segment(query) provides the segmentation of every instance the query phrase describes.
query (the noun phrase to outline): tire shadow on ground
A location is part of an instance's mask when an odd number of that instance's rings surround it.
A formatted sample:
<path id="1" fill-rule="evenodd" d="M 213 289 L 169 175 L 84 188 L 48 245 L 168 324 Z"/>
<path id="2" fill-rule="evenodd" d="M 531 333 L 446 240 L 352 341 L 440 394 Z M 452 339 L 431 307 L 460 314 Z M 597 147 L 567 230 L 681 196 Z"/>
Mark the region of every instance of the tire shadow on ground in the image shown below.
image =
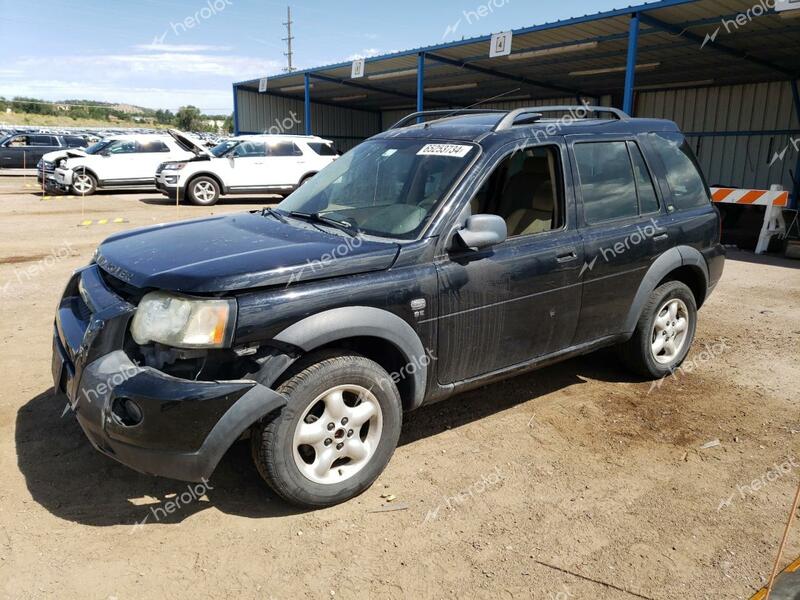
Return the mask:
<path id="1" fill-rule="evenodd" d="M 69 411 L 62 417 L 66 399 L 55 396 L 52 388 L 29 400 L 17 413 L 15 436 L 19 469 L 34 500 L 57 517 L 82 524 L 96 526 L 130 525 L 134 530 L 137 523 L 146 526 L 177 523 L 211 506 L 225 513 L 255 518 L 281 517 L 304 512 L 285 502 L 272 492 L 257 472 L 251 458 L 247 441 L 236 442 L 220 462 L 207 487 L 138 473 L 95 450 L 84 435 L 73 414 Z M 598 352 L 457 395 L 442 402 L 421 408 L 406 417 L 400 441 L 400 445 L 407 445 L 442 432 L 483 418 L 572 385 L 586 383 L 582 377 L 607 381 L 637 381 L 618 367 L 612 353 Z"/>

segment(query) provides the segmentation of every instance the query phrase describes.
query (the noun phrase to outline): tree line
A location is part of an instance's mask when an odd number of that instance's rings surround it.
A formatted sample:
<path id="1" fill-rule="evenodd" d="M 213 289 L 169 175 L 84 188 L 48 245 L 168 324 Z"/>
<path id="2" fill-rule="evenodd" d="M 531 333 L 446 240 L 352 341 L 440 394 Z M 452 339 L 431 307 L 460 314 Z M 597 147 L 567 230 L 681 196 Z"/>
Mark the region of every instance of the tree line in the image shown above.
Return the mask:
<path id="1" fill-rule="evenodd" d="M 197 107 L 190 105 L 181 107 L 174 113 L 169 110 L 134 107 L 136 111 L 126 111 L 119 108 L 116 104 L 77 99 L 52 102 L 17 95 L 11 99 L 0 96 L 0 112 L 5 113 L 9 109 L 15 113 L 61 116 L 77 119 L 81 118 L 112 121 L 117 120 L 147 122 L 176 127 L 181 130 L 194 131 L 216 131 L 217 127 L 211 121 L 224 122 L 222 129 L 226 132 L 233 132 L 232 115 L 205 115 Z"/>

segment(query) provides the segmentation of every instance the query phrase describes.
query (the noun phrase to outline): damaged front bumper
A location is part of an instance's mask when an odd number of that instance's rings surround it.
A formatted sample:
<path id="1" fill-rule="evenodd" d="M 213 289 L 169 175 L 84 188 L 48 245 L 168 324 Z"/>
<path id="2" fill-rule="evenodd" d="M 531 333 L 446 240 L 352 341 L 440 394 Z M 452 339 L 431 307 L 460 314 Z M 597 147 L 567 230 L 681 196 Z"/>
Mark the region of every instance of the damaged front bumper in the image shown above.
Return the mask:
<path id="1" fill-rule="evenodd" d="M 224 381 L 196 381 L 177 378 L 150 367 L 136 365 L 122 349 L 128 323 L 136 308 L 114 293 L 105 283 L 98 266 L 93 265 L 75 274 L 67 288 L 56 315 L 52 367 L 55 390 L 66 395 L 80 425 L 91 442 L 99 451 L 140 472 L 189 481 L 199 481 L 210 476 L 225 451 L 255 421 L 285 405 L 285 399 L 278 393 L 252 380 Z"/>

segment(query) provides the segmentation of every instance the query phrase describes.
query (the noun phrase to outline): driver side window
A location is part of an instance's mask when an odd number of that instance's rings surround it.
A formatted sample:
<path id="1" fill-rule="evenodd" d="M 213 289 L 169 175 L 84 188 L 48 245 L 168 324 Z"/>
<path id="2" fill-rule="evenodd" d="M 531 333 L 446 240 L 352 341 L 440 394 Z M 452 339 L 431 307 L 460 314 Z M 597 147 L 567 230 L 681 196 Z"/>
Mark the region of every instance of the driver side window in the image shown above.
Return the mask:
<path id="1" fill-rule="evenodd" d="M 564 226 L 564 191 L 559 148 L 552 146 L 539 146 L 514 151 L 500 162 L 472 199 L 471 204 L 472 214 L 492 214 L 500 216 L 506 221 L 509 238 L 560 229 Z"/>
<path id="2" fill-rule="evenodd" d="M 118 140 L 113 142 L 105 149 L 104 153 L 112 155 L 134 153 L 136 152 L 136 142 L 133 140 Z"/>
<path id="3" fill-rule="evenodd" d="M 263 157 L 267 156 L 267 152 L 266 145 L 262 142 L 252 142 L 246 141 L 237 145 L 232 154 L 233 156 L 241 158 Z"/>
<path id="4" fill-rule="evenodd" d="M 29 146 L 28 136 L 21 135 L 13 138 L 7 142 L 6 147 L 25 147 Z"/>

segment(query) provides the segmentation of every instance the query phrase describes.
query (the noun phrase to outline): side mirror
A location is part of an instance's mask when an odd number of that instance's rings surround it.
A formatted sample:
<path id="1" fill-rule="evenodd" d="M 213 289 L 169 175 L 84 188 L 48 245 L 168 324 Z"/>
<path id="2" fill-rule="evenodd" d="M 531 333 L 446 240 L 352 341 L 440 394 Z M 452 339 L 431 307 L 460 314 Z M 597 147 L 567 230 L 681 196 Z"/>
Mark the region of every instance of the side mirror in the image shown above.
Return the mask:
<path id="1" fill-rule="evenodd" d="M 479 214 L 468 217 L 465 227 L 455 233 L 455 237 L 465 247 L 472 250 L 479 250 L 499 244 L 507 239 L 507 226 L 505 220 L 501 217 L 497 215 L 487 214 Z"/>

